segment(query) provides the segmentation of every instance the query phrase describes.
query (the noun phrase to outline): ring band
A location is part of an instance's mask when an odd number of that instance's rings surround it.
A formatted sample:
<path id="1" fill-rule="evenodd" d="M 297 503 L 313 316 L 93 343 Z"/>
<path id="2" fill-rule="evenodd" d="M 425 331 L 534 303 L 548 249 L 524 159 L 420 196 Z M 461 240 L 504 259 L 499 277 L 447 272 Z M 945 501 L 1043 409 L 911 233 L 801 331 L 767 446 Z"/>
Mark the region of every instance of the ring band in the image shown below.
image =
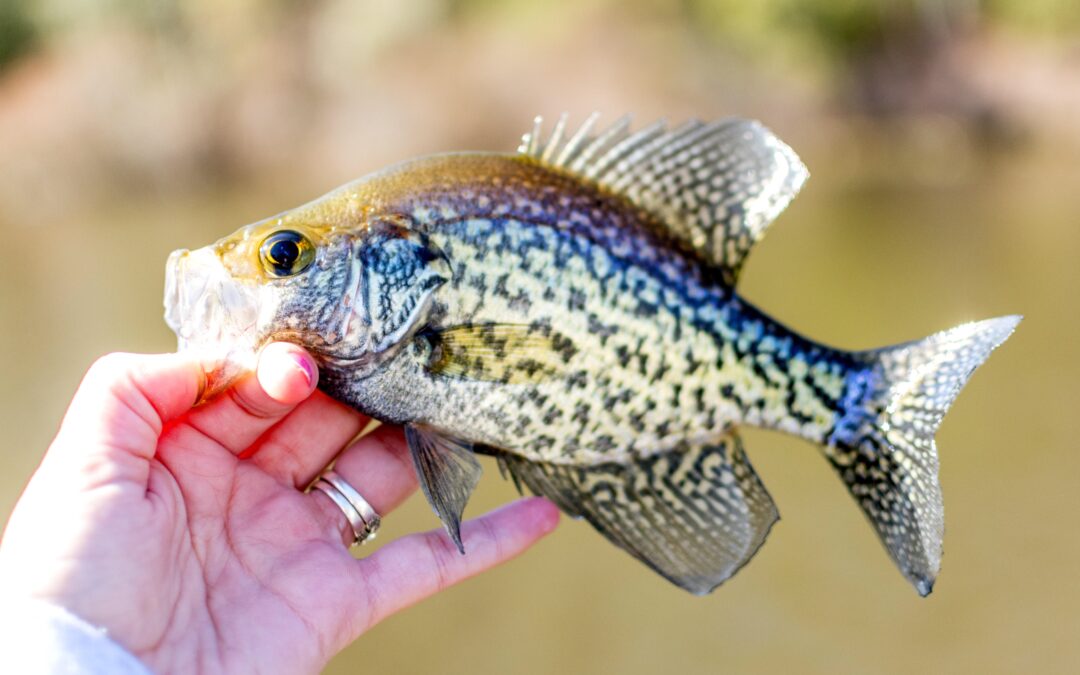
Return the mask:
<path id="1" fill-rule="evenodd" d="M 329 497 L 338 507 L 346 517 L 353 531 L 354 539 L 353 544 L 357 544 L 360 539 L 361 534 L 366 531 L 366 524 L 359 514 L 339 492 L 331 485 L 320 478 L 312 487 L 318 489 Z"/>
<path id="2" fill-rule="evenodd" d="M 370 504 L 347 482 L 339 474 L 329 469 L 318 479 L 312 487 L 318 489 L 328 496 L 339 508 L 346 517 L 353 531 L 354 538 L 353 545 L 365 543 L 375 538 L 378 529 L 381 523 L 381 518 Z"/>
<path id="3" fill-rule="evenodd" d="M 365 522 L 368 532 L 367 539 L 373 538 L 381 523 L 381 518 L 366 499 L 342 477 L 333 470 L 329 470 L 323 474 L 322 479 L 328 482 L 340 492 Z"/>

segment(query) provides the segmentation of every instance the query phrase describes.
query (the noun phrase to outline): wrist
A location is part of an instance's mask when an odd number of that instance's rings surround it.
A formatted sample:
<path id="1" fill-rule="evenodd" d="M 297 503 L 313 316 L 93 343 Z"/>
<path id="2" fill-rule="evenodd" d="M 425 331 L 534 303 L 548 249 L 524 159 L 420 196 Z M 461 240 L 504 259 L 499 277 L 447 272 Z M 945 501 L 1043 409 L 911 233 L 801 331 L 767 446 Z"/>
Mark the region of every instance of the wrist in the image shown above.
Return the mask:
<path id="1" fill-rule="evenodd" d="M 0 596 L 0 650 L 7 664 L 17 665 L 19 672 L 68 673 L 83 675 L 109 674 L 114 675 L 150 675 L 150 670 L 136 657 L 112 639 L 104 628 L 96 626 L 59 605 L 43 600 L 16 595 L 12 596 Z"/>

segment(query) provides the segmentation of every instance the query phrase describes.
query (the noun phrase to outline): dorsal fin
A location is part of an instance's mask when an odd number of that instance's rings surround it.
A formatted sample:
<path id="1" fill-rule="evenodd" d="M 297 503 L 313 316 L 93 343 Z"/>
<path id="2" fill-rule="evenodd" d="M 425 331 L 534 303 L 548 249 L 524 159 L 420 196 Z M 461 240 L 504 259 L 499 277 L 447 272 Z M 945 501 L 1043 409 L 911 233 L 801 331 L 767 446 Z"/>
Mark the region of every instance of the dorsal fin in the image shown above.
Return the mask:
<path id="1" fill-rule="evenodd" d="M 566 136 L 566 114 L 560 117 L 551 135 L 543 139 L 541 118 L 536 118 L 532 132 L 525 134 L 518 151 L 547 165 L 581 177 L 624 196 L 665 223 L 672 235 L 698 252 L 705 261 L 720 268 L 729 284 L 734 286 L 746 255 L 797 193 L 809 174 L 793 150 L 758 122 L 734 118 L 705 123 L 694 119 L 670 130 L 662 120 L 631 134 L 629 118 L 624 116 L 605 131 L 593 134 L 598 115 L 593 113 L 576 133 Z"/>

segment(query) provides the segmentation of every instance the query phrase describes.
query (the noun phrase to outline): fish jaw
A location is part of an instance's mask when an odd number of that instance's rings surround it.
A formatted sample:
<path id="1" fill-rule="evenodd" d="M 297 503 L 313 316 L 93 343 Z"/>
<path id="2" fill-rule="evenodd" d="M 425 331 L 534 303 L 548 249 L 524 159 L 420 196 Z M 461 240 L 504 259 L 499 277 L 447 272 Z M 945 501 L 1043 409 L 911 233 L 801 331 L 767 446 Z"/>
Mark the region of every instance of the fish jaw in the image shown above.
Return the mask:
<path id="1" fill-rule="evenodd" d="M 266 340 L 259 328 L 259 297 L 255 290 L 239 283 L 229 274 L 211 246 L 193 251 L 179 250 L 173 252 L 167 261 L 164 301 L 166 323 L 177 335 L 179 352 L 189 352 L 198 356 L 205 378 L 198 402 L 206 401 L 227 388 L 245 374 L 254 370 L 258 351 Z"/>

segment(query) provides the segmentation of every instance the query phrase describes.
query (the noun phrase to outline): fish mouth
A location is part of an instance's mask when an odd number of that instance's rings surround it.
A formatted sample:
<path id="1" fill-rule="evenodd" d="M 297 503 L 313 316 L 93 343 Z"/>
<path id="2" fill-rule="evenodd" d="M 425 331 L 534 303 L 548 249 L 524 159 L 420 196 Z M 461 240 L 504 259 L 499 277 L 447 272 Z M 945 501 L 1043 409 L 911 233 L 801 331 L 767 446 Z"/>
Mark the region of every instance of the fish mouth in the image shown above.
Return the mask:
<path id="1" fill-rule="evenodd" d="M 177 334 L 178 352 L 195 352 L 203 366 L 206 383 L 200 396 L 200 402 L 208 399 L 227 388 L 244 374 L 254 369 L 256 355 L 259 344 L 258 317 L 259 306 L 254 293 L 230 276 L 212 249 L 205 248 L 192 251 L 181 249 L 172 253 L 167 261 L 164 293 L 165 323 Z"/>
<path id="2" fill-rule="evenodd" d="M 165 319 L 166 324 L 176 333 L 179 343 L 178 350 L 182 352 L 191 336 L 190 324 L 184 321 L 184 309 L 192 304 L 188 299 L 191 293 L 181 281 L 184 275 L 184 263 L 191 252 L 186 249 L 175 250 L 169 257 L 166 266 L 165 291 L 164 295 Z"/>

